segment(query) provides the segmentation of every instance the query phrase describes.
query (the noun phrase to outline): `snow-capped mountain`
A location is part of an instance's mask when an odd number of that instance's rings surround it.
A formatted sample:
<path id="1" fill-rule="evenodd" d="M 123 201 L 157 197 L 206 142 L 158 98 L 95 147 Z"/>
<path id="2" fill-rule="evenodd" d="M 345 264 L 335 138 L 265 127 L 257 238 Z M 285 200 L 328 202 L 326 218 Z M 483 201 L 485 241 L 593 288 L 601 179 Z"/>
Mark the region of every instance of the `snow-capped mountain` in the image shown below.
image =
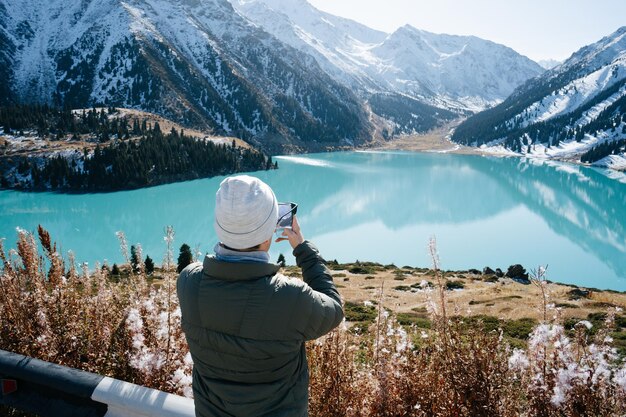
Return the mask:
<path id="1" fill-rule="evenodd" d="M 545 60 L 540 60 L 536 62 L 542 67 L 546 69 L 546 70 L 551 69 L 561 64 L 564 61 L 560 61 L 553 59 L 543 59 Z"/>
<path id="2" fill-rule="evenodd" d="M 315 59 L 281 42 L 237 13 L 227 0 L 108 0 L 96 1 L 46 0 L 0 0 L 0 104 L 20 102 L 43 102 L 72 107 L 82 107 L 103 104 L 147 110 L 190 124 L 207 126 L 217 132 L 240 136 L 271 151 L 283 151 L 291 149 L 320 149 L 331 146 L 359 144 L 371 137 L 372 126 L 362 100 L 320 68 Z"/>
<path id="3" fill-rule="evenodd" d="M 471 117 L 457 128 L 452 139 L 463 144 L 482 145 L 487 148 L 545 157 L 580 157 L 583 162 L 595 162 L 602 165 L 619 165 L 619 155 L 623 155 L 626 142 L 626 26 L 593 44 L 583 47 L 562 64 L 521 86 L 500 105 Z"/>
<path id="4" fill-rule="evenodd" d="M 334 78 L 355 88 L 364 96 L 374 93 L 401 94 L 438 107 L 476 111 L 498 103 L 509 95 L 521 83 L 543 72 L 539 65 L 509 48 L 492 42 L 469 36 L 439 35 L 416 29 L 407 25 L 390 34 L 379 32 L 352 21 L 334 16 L 316 9 L 305 0 L 230 0 L 239 12 L 282 41 L 315 57 L 319 64 Z"/>
<path id="5" fill-rule="evenodd" d="M 536 63 L 507 47 L 472 36 L 457 36 L 431 33 L 413 28 L 407 25 L 392 33 L 381 45 L 374 47 L 373 52 L 384 63 L 391 63 L 379 69 L 378 73 L 395 89 L 402 89 L 406 92 L 427 97 L 432 97 L 450 105 L 475 110 L 498 103 L 510 94 L 514 89 L 525 81 L 543 72 L 542 68 Z"/>
<path id="6" fill-rule="evenodd" d="M 387 137 L 394 133 L 427 131 L 440 123 L 499 102 L 517 85 L 542 71 L 538 65 L 506 47 L 473 37 L 437 35 L 406 26 L 390 35 L 317 10 L 305 0 L 231 0 L 130 0 L 75 1 L 69 0 L 0 0 L 0 104 L 41 102 L 75 108 L 103 105 L 134 108 L 154 112 L 185 124 L 210 128 L 216 132 L 241 137 L 271 152 L 326 149 L 361 144 L 375 137 Z"/>

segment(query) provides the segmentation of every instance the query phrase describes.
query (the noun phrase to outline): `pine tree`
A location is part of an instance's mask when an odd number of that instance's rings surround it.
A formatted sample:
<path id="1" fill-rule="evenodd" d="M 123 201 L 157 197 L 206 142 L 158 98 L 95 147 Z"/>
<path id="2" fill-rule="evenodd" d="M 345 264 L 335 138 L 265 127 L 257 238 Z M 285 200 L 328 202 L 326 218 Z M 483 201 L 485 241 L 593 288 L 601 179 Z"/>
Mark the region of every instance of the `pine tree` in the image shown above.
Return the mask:
<path id="1" fill-rule="evenodd" d="M 192 263 L 193 257 L 190 246 L 186 244 L 181 244 L 178 260 L 177 272 L 179 273 L 187 266 Z"/>
<path id="2" fill-rule="evenodd" d="M 111 275 L 115 276 L 119 276 L 120 275 L 120 271 L 118 265 L 115 263 L 114 263 L 111 270 Z"/>
<path id="3" fill-rule="evenodd" d="M 131 245 L 130 251 L 131 255 L 130 258 L 131 266 L 133 271 L 136 272 L 138 271 L 139 261 L 136 248 L 134 245 Z"/>
<path id="4" fill-rule="evenodd" d="M 144 261 L 146 274 L 150 275 L 154 272 L 154 268 L 155 266 L 153 260 L 148 256 L 146 256 L 145 263 Z"/>
<path id="5" fill-rule="evenodd" d="M 283 254 L 281 252 L 278 257 L 277 262 L 281 267 L 285 267 L 286 263 L 286 260 Z"/>

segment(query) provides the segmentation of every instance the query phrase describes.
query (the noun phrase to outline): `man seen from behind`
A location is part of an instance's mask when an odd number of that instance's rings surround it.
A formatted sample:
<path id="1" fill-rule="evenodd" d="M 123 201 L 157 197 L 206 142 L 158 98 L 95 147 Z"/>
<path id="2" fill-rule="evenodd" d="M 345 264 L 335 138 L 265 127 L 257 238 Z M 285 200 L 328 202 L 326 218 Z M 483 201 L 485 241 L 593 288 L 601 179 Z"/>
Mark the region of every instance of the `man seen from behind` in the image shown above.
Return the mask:
<path id="1" fill-rule="evenodd" d="M 340 297 L 329 271 L 314 245 L 304 239 L 294 215 L 292 228 L 285 228 L 277 241 L 288 240 L 298 265 L 302 270 L 303 280 L 288 278 L 279 273 L 279 266 L 270 262 L 268 253 L 279 218 L 278 202 L 271 188 L 259 179 L 245 175 L 225 178 L 216 194 L 214 227 L 220 242 L 215 247 L 215 254 L 207 255 L 202 263 L 193 263 L 182 271 L 176 285 L 182 314 L 182 325 L 194 363 L 193 390 L 197 416 L 308 416 L 308 371 L 304 341 L 319 338 L 334 328 L 344 319 Z"/>

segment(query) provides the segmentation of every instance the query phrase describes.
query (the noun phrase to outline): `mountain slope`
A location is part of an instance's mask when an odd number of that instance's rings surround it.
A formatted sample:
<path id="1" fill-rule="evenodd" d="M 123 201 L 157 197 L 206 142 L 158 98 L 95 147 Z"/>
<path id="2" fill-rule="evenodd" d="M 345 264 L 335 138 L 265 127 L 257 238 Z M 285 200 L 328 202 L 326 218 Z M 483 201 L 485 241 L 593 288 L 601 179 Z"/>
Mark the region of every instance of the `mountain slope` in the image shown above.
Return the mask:
<path id="1" fill-rule="evenodd" d="M 376 79 L 369 74 L 361 61 L 375 58 L 369 56 L 367 51 L 373 45 L 378 44 L 386 38 L 387 34 L 367 27 L 356 22 L 329 14 L 316 9 L 305 0 L 231 0 L 233 5 L 240 13 L 283 42 L 315 57 L 322 68 L 336 79 L 353 87 L 369 89 L 380 89 Z"/>
<path id="2" fill-rule="evenodd" d="M 11 37 L 6 29 L 8 22 L 7 10 L 2 2 L 0 2 L 0 80 L 5 80 L 0 82 L 0 105 L 12 104 L 15 100 L 15 94 L 12 88 L 11 89 L 13 73 L 11 69 L 14 58 L 15 50 L 15 45 Z"/>
<path id="3" fill-rule="evenodd" d="M 551 157 L 570 157 L 592 152 L 594 159 L 583 155 L 584 162 L 595 162 L 614 152 L 619 154 L 622 147 L 619 141 L 626 138 L 626 27 L 622 27 L 614 33 L 593 44 L 580 49 L 561 65 L 524 84 L 500 105 L 471 117 L 457 128 L 452 138 L 456 142 L 471 145 L 499 146 L 519 153 Z M 601 144 L 606 152 L 593 152 L 593 147 Z"/>
<path id="4" fill-rule="evenodd" d="M 0 91 L 12 91 L 6 96 L 21 102 L 42 102 L 71 107 L 88 107 L 98 103 L 148 110 L 188 124 L 212 129 L 216 132 L 240 136 L 272 152 L 306 149 L 317 149 L 364 142 L 371 137 L 371 127 L 361 101 L 348 89 L 328 76 L 312 58 L 280 42 L 239 15 L 226 0 L 189 0 L 178 2 L 159 0 L 72 2 L 68 0 L 0 0 L 3 23 L 0 33 L 3 54 L 0 59 L 14 62 L 9 74 L 0 74 Z"/>
<path id="5" fill-rule="evenodd" d="M 390 34 L 373 30 L 350 20 L 339 18 L 317 10 L 305 0 L 231 0 L 237 10 L 282 41 L 314 56 L 321 66 L 336 79 L 358 89 L 365 96 L 369 93 L 399 93 L 419 100 L 423 103 L 455 110 L 478 110 L 497 103 L 510 94 L 513 89 L 528 79 L 544 72 L 539 65 L 504 46 L 474 37 L 439 35 L 419 30 L 407 25 Z"/>

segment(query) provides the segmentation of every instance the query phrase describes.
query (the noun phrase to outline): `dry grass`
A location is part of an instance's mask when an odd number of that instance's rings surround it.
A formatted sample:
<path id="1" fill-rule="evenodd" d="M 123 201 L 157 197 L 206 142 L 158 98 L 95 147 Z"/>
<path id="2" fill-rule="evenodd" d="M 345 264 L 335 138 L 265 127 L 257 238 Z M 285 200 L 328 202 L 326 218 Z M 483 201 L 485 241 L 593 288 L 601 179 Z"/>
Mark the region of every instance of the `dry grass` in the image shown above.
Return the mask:
<path id="1" fill-rule="evenodd" d="M 251 147 L 248 143 L 238 138 L 226 136 L 217 136 L 208 131 L 186 128 L 179 124 L 155 114 L 133 109 L 118 108 L 119 115 L 128 117 L 131 125 L 136 118 L 140 123 L 144 120 L 154 125 L 157 121 L 158 122 L 162 131 L 167 133 L 173 128 L 179 131 L 184 130 L 186 135 L 201 139 L 211 140 L 216 142 L 229 144 L 234 140 L 238 147 L 247 148 Z"/>
<path id="2" fill-rule="evenodd" d="M 451 311 L 457 310 L 464 315 L 488 315 L 508 320 L 526 318 L 543 319 L 537 301 L 540 297 L 540 289 L 536 286 L 522 284 L 507 278 L 501 278 L 496 283 L 486 281 L 485 276 L 464 271 L 444 273 L 446 280 L 463 282 L 464 288 L 459 291 L 451 291 L 447 293 L 446 302 Z M 384 283 L 386 290 L 383 299 L 384 306 L 395 313 L 406 313 L 426 307 L 427 303 L 419 286 L 422 280 L 433 281 L 434 273 L 432 269 L 426 269 L 376 266 L 368 275 L 351 273 L 354 264 L 334 265 L 333 276 L 341 275 L 335 281 L 343 286 L 340 292 L 345 300 L 357 303 L 378 299 L 380 286 Z M 553 283 L 549 283 L 550 301 L 556 305 L 570 305 L 561 311 L 561 317 L 565 319 L 572 317 L 586 317 L 592 313 L 605 312 L 609 306 L 619 307 L 626 310 L 626 293 L 606 291 L 591 291 L 590 297 L 573 300 L 569 296 L 572 286 Z M 409 287 L 407 290 L 394 289 L 399 286 Z M 396 279 L 401 272 L 403 280 Z M 286 273 L 290 274 L 292 270 L 289 266 Z"/>
<path id="3" fill-rule="evenodd" d="M 566 309 L 558 310 L 552 304 L 563 288 L 548 284 L 540 273 L 528 287 L 512 283 L 490 284 L 461 272 L 453 278 L 464 283 L 465 289 L 459 292 L 445 290 L 451 275 L 440 272 L 434 242 L 431 247 L 435 267 L 431 270 L 402 269 L 367 264 L 351 265 L 344 271 L 340 265 L 331 265 L 344 281 L 343 296 L 363 305 L 363 325 L 350 327 L 347 323 L 321 339 L 307 344 L 310 373 L 310 415 L 317 416 L 613 416 L 626 414 L 626 366 L 614 350 L 611 335 L 622 316 L 615 308 L 603 308 L 604 316 L 594 316 L 594 322 L 574 321 L 569 332 L 563 324 Z M 150 284 L 140 267 L 136 273 L 126 266 L 120 277 L 112 277 L 98 265 L 94 271 L 62 260 L 47 232 L 39 228 L 40 250 L 31 234 L 19 230 L 17 250 L 6 253 L 0 245 L 1 274 L 0 281 L 0 348 L 179 394 L 191 395 L 191 363 L 180 327 L 180 311 L 173 291 L 175 273 L 164 271 L 158 285 Z M 527 328 L 528 340 L 513 350 L 502 331 L 487 317 L 460 317 L 465 301 L 474 300 L 473 308 L 500 308 L 507 302 L 512 316 L 514 304 L 527 303 L 527 297 L 534 299 L 525 309 L 541 319 L 534 328 Z M 598 312 L 599 303 L 621 303 L 619 295 L 604 293 L 579 302 L 581 310 Z M 424 280 L 418 292 L 394 290 L 393 285 L 410 287 Z M 128 258 L 124 236 L 119 234 L 123 255 Z M 166 239 L 170 249 L 174 233 L 169 229 Z M 410 311 L 419 312 L 421 322 L 406 314 Z"/>
<path id="4" fill-rule="evenodd" d="M 458 119 L 439 127 L 435 128 L 425 133 L 400 135 L 388 141 L 381 141 L 376 143 L 376 149 L 387 150 L 400 150 L 422 152 L 440 152 L 462 154 L 482 154 L 480 149 L 457 144 L 453 142 L 448 138 L 451 132 L 463 119 Z"/>

